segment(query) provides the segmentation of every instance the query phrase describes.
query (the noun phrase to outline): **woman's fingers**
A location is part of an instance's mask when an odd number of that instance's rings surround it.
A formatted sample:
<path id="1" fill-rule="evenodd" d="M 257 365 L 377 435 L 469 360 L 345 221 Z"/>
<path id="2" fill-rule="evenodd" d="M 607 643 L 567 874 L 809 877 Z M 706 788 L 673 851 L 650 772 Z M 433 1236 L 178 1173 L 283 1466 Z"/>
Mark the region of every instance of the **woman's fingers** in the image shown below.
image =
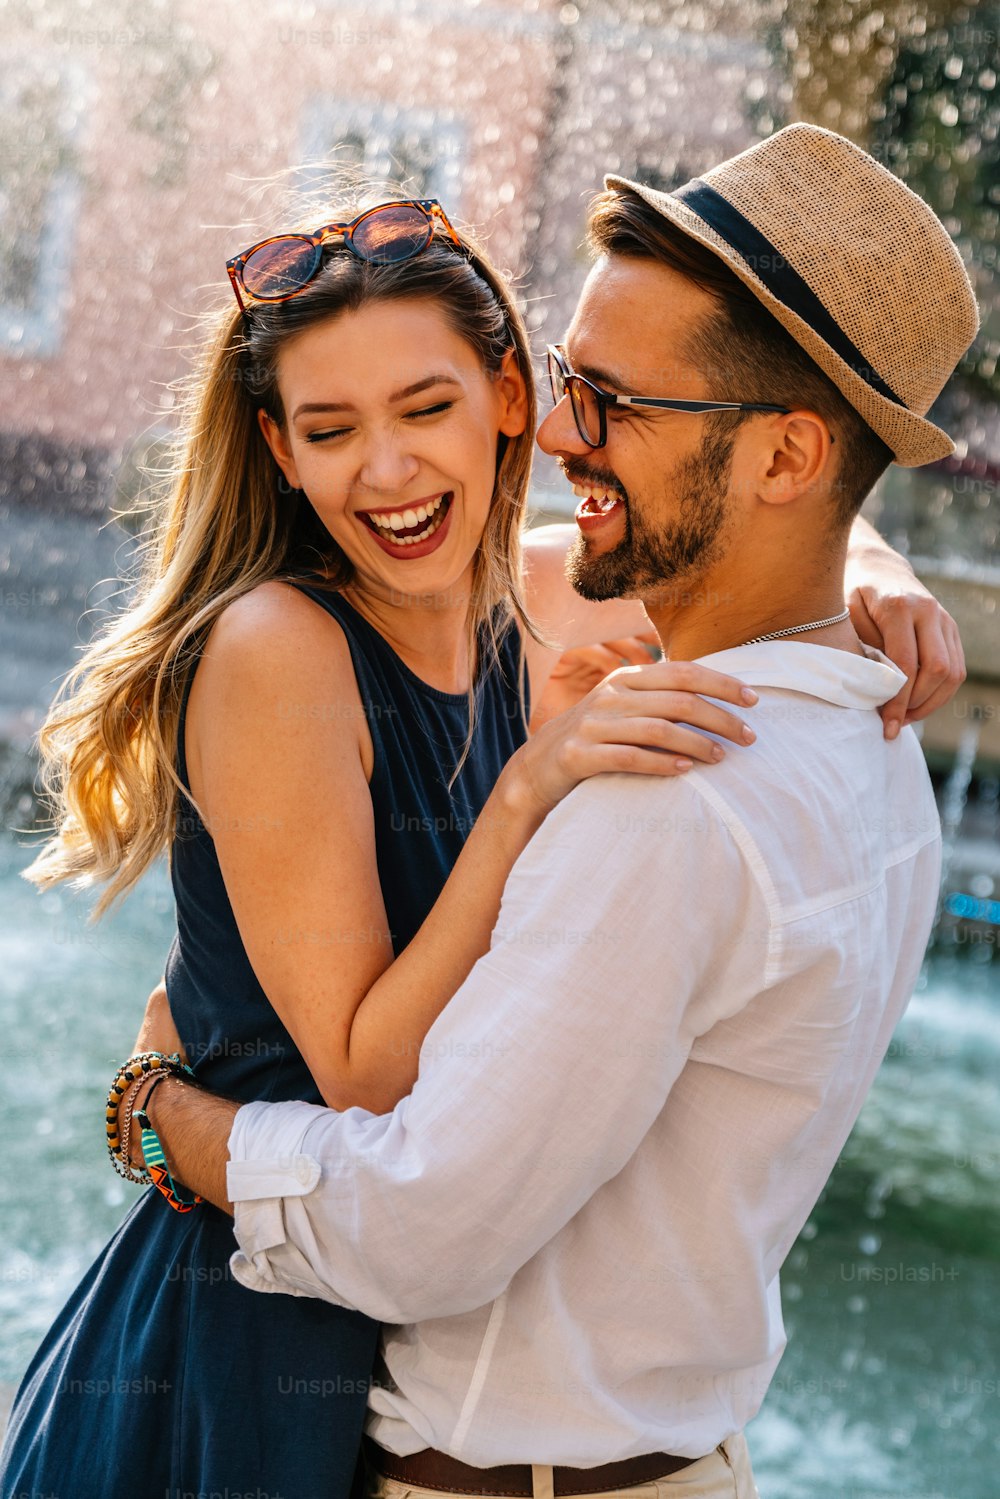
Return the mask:
<path id="1" fill-rule="evenodd" d="M 941 624 L 949 659 L 949 667 L 947 675 L 930 694 L 922 698 L 919 693 L 920 683 L 919 677 L 913 693 L 907 706 L 904 722 L 908 724 L 921 720 L 945 705 L 959 688 L 966 677 L 966 666 L 963 648 L 957 624 L 947 614 Z"/>
<path id="2" fill-rule="evenodd" d="M 615 669 L 625 664 L 639 666 L 650 666 L 654 661 L 650 648 L 658 646 L 657 637 L 653 634 L 648 636 L 631 636 L 603 642 L 602 647 L 614 664 L 608 669 Z"/>
<path id="3" fill-rule="evenodd" d="M 757 694 L 736 678 L 694 663 L 661 662 L 618 669 L 571 709 L 541 725 L 517 755 L 533 805 L 553 806 L 582 780 L 603 772 L 622 772 L 663 776 L 682 774 L 698 763 L 712 765 L 726 753 L 710 734 L 744 747 L 754 741 L 755 733 L 743 717 L 723 706 L 728 700 L 744 711 L 757 701 Z"/>
<path id="4" fill-rule="evenodd" d="M 622 732 L 622 725 L 631 720 L 650 724 L 658 723 L 682 724 L 726 738 L 737 744 L 750 744 L 756 737 L 751 725 L 742 717 L 716 702 L 692 692 L 661 690 L 634 693 L 625 691 L 609 692 L 603 701 L 595 704 L 587 719 L 596 735 L 602 740 L 613 739 Z M 741 704 L 744 711 L 751 705 Z"/>
<path id="5" fill-rule="evenodd" d="M 917 621 L 915 626 L 918 645 L 918 670 L 906 709 L 906 721 L 911 722 L 924 718 L 951 699 L 965 677 L 964 654 L 956 625 L 949 615 L 940 609 Z"/>
<path id="6" fill-rule="evenodd" d="M 965 664 L 961 641 L 954 620 L 916 579 L 911 587 L 880 594 L 870 588 L 855 589 L 850 601 L 854 629 L 865 642 L 877 646 L 908 678 L 899 693 L 880 707 L 886 738 L 894 738 L 902 724 L 920 720 L 949 701 L 965 678 Z"/>
<path id="7" fill-rule="evenodd" d="M 614 675 L 616 680 L 636 691 L 669 691 L 691 693 L 749 706 L 757 702 L 758 694 L 739 679 L 695 662 L 663 661 L 624 669 Z"/>
<path id="8" fill-rule="evenodd" d="M 688 757 L 679 756 L 640 746 L 616 744 L 607 744 L 595 748 L 595 756 L 599 753 L 600 757 L 582 779 L 602 773 L 621 773 L 663 777 L 679 776 L 693 768 L 695 761 Z"/>
<path id="9" fill-rule="evenodd" d="M 639 637 L 628 637 L 586 646 L 576 647 L 564 653 L 553 671 L 583 669 L 593 672 L 596 681 L 619 669 L 624 665 L 635 666 L 648 666 L 653 664 L 649 651 Z"/>
<path id="10" fill-rule="evenodd" d="M 532 704 L 530 732 L 535 734 L 556 716 L 571 709 L 613 672 L 622 666 L 622 657 L 614 650 L 604 645 L 599 644 L 566 651 L 555 664 L 542 692 Z"/>
<path id="11" fill-rule="evenodd" d="M 623 664 L 621 654 L 607 644 L 595 644 L 589 646 L 577 647 L 564 653 L 554 670 L 564 667 L 585 668 L 601 678 L 620 668 Z"/>
<path id="12" fill-rule="evenodd" d="M 623 717 L 606 726 L 607 736 L 598 741 L 599 744 L 614 744 L 647 748 L 656 755 L 676 755 L 708 764 L 714 763 L 724 758 L 725 748 L 715 740 L 682 723 L 651 716 L 646 718 L 640 717 Z M 742 736 L 731 735 L 737 743 L 748 743 Z"/>
<path id="13" fill-rule="evenodd" d="M 850 610 L 851 623 L 858 637 L 866 644 L 880 650 L 883 648 L 883 636 L 869 611 L 863 590 L 855 587 L 846 601 Z"/>

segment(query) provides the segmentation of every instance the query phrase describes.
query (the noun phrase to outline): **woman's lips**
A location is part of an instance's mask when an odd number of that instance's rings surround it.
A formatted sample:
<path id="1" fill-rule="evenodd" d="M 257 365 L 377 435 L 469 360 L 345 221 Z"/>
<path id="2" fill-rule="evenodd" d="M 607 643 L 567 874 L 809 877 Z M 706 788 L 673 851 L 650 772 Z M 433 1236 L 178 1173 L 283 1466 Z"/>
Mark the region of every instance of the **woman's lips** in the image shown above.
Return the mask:
<path id="1" fill-rule="evenodd" d="M 396 529 L 380 524 L 374 518 L 379 512 L 360 513 L 358 519 L 383 551 L 399 560 L 412 560 L 423 557 L 436 550 L 443 542 L 448 531 L 453 507 L 454 492 L 448 491 L 443 494 L 436 505 L 432 502 L 423 508 L 433 511 L 427 518 Z M 385 516 L 401 517 L 403 512 L 381 512 Z"/>

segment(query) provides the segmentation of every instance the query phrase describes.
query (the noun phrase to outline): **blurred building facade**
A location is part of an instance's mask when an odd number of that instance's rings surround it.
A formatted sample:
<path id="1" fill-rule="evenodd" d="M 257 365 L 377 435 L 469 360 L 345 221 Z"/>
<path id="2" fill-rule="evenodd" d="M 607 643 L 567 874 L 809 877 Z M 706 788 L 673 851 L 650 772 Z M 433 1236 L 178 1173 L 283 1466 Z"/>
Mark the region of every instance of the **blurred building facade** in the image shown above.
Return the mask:
<path id="1" fill-rule="evenodd" d="M 564 330 L 585 270 L 580 240 L 586 202 L 608 169 L 671 183 L 745 146 L 754 137 L 748 99 L 762 95 L 769 54 L 734 10 L 724 31 L 624 22 L 611 4 L 585 18 L 555 0 L 504 0 L 503 7 L 462 1 L 409 7 L 385 0 L 359 5 L 199 5 L 190 0 L 138 12 L 114 2 L 93 10 L 51 2 L 28 10 L 7 38 L 8 69 L 0 101 L 0 376 L 6 394 L 0 428 L 8 438 L 44 438 L 54 449 L 113 457 L 146 427 L 170 420 L 169 382 L 183 371 L 193 316 L 230 294 L 223 261 L 252 238 L 277 227 L 267 209 L 290 185 L 322 186 L 324 161 L 358 165 L 374 178 L 404 180 L 416 195 L 439 195 L 449 210 L 484 229 L 499 262 L 518 274 L 539 345 Z"/>
<path id="2" fill-rule="evenodd" d="M 844 130 L 915 176 L 958 238 L 975 238 L 981 288 L 992 286 L 998 205 L 995 6 L 839 3 L 648 0 L 396 0 L 267 0 L 253 7 L 230 0 L 154 0 L 139 11 L 126 1 L 16 0 L 6 6 L 5 69 L 0 94 L 0 504 L 104 513 L 115 488 L 129 490 L 147 442 L 171 429 L 175 380 L 187 369 L 200 314 L 230 296 L 225 257 L 281 225 L 277 202 L 295 185 L 321 192 L 332 162 L 358 167 L 371 178 L 401 181 L 484 230 L 498 261 L 517 275 L 537 354 L 564 332 L 586 269 L 582 233 L 587 201 L 609 169 L 669 188 L 799 116 Z M 980 348 L 943 402 L 940 418 L 961 440 L 956 460 L 916 476 L 896 471 L 872 504 L 888 534 L 926 563 L 954 604 L 978 675 L 1000 678 L 995 615 L 1000 451 L 996 424 L 998 303 L 984 295 L 988 321 Z M 538 468 L 539 501 L 551 510 L 569 501 L 543 461 Z M 933 727 L 948 752 L 963 730 L 956 718 Z M 987 718 L 982 734 L 1000 760 L 1000 723 Z M 968 562 L 986 563 L 990 575 L 975 582 Z"/>

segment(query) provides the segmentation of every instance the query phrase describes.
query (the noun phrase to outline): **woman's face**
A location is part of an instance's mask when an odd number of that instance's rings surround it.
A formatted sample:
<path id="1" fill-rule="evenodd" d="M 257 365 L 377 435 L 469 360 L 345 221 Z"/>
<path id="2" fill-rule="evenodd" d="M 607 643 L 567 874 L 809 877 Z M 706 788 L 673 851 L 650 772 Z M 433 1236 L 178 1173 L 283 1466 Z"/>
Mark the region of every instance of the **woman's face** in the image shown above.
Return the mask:
<path id="1" fill-rule="evenodd" d="M 278 384 L 286 422 L 281 429 L 261 411 L 260 426 L 290 485 L 303 489 L 329 532 L 355 566 L 355 585 L 389 598 L 467 589 L 473 556 L 481 540 L 494 488 L 498 434 L 513 436 L 525 430 L 527 404 L 524 382 L 511 353 L 496 379 L 486 374 L 474 349 L 453 330 L 441 308 L 430 300 L 398 299 L 339 314 L 290 338 L 278 354 Z"/>

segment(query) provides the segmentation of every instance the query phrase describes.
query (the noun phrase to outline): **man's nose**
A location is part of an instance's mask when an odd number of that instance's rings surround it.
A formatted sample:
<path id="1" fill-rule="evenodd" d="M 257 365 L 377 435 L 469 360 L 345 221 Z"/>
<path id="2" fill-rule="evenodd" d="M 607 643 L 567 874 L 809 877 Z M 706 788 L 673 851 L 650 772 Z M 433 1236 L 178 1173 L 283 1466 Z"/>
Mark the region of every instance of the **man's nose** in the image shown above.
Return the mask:
<path id="1" fill-rule="evenodd" d="M 593 450 L 580 436 L 573 416 L 570 398 L 566 395 L 552 407 L 539 426 L 536 436 L 537 444 L 545 453 L 555 456 L 566 454 L 585 455 Z"/>

